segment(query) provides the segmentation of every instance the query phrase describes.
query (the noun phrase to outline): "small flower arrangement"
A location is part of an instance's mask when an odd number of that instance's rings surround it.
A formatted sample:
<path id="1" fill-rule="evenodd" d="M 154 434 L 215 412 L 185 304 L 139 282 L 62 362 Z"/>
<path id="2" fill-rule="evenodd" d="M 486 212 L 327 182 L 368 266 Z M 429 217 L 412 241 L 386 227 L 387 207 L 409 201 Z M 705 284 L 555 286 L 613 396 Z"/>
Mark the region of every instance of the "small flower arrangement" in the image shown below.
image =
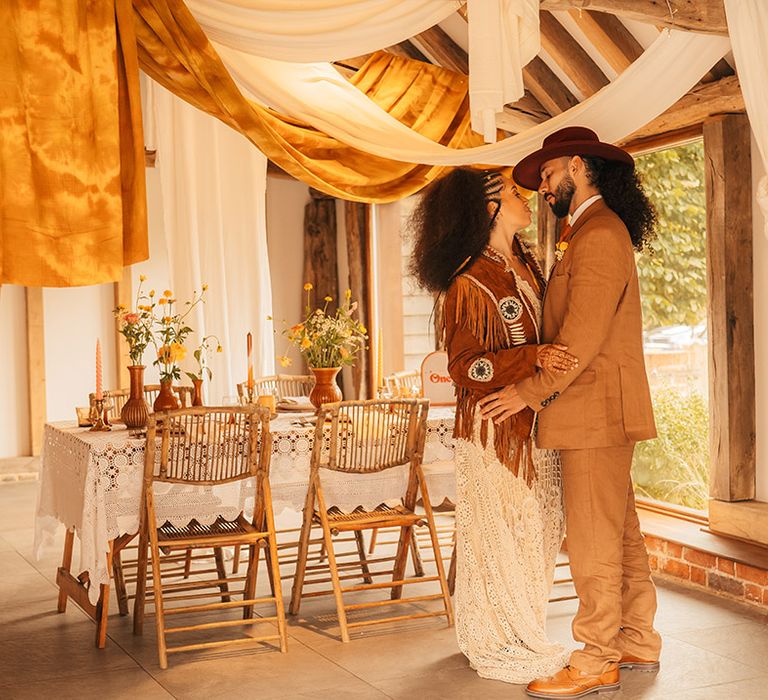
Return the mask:
<path id="1" fill-rule="evenodd" d="M 154 290 L 150 291 L 149 295 L 151 303 L 149 307 L 156 331 L 153 336 L 152 341 L 156 349 L 157 356 L 153 364 L 158 367 L 161 381 L 178 380 L 181 375 L 179 365 L 184 359 L 187 353 L 184 342 L 193 329 L 184 323 L 191 312 L 198 304 L 203 303 L 207 285 L 203 284 L 201 293 L 193 292 L 193 301 L 186 301 L 186 308 L 183 312 L 174 310 L 175 299 L 171 290 L 165 290 L 155 303 L 154 298 Z"/>
<path id="2" fill-rule="evenodd" d="M 141 275 L 136 297 L 135 311 L 131 311 L 121 304 L 114 308 L 113 313 L 118 321 L 119 331 L 125 338 L 127 342 L 131 361 L 134 366 L 141 365 L 143 356 L 147 346 L 152 340 L 152 330 L 153 320 L 150 305 L 140 303 L 148 298 L 142 291 L 142 286 L 147 276 Z"/>
<path id="3" fill-rule="evenodd" d="M 328 304 L 334 300 L 329 296 L 324 297 L 324 306 L 313 310 L 310 299 L 312 284 L 306 283 L 303 288 L 307 293 L 307 301 L 305 309 L 305 320 L 282 331 L 289 342 L 298 348 L 310 368 L 330 368 L 354 364 L 358 352 L 365 347 L 367 329 L 353 316 L 357 308 L 357 302 L 351 302 L 351 290 L 346 290 L 344 303 L 337 308 L 334 314 L 328 314 Z M 290 365 L 290 359 L 284 355 L 278 359 L 283 367 Z"/>
<path id="4" fill-rule="evenodd" d="M 208 358 L 215 348 L 215 352 L 222 353 L 222 347 L 220 342 L 217 337 L 213 335 L 209 335 L 204 338 L 194 352 L 193 355 L 198 364 L 198 368 L 197 372 L 185 372 L 188 377 L 193 381 L 203 379 L 205 374 L 210 382 L 212 378 L 212 372 L 208 364 Z M 215 340 L 215 346 L 212 344 Z"/>
<path id="5" fill-rule="evenodd" d="M 562 260 L 569 245 L 567 241 L 564 240 L 557 243 L 555 247 L 555 257 L 557 262 L 560 262 Z"/>

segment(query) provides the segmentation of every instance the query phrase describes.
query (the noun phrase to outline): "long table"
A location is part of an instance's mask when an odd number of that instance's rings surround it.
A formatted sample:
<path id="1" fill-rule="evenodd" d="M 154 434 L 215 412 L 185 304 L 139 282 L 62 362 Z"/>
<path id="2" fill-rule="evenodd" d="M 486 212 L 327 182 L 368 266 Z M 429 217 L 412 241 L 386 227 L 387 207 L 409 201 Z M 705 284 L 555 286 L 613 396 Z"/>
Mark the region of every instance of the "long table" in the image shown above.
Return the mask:
<path id="1" fill-rule="evenodd" d="M 58 608 L 63 613 L 69 596 L 97 622 L 97 647 L 105 646 L 112 556 L 134 536 L 139 527 L 145 439 L 131 437 L 125 427 L 115 426 L 111 432 L 93 432 L 70 423 L 52 423 L 45 426 L 42 456 L 40 491 L 36 521 L 35 551 L 37 556 L 52 539 L 62 523 L 67 529 L 63 559 L 56 578 L 60 590 Z M 286 509 L 301 512 L 307 491 L 314 428 L 303 414 L 280 414 L 269 424 L 273 439 L 270 469 L 270 484 L 275 515 Z M 212 487 L 194 487 L 166 484 L 155 485 L 157 518 L 184 526 L 192 517 L 209 524 L 221 515 L 230 520 L 252 507 L 247 481 Z M 327 505 L 350 511 L 359 506 L 371 508 L 387 500 L 403 496 L 407 481 L 407 466 L 372 474 L 353 474 L 323 471 L 323 488 Z M 429 410 L 423 465 L 431 502 L 438 504 L 446 498 L 455 499 L 455 475 L 453 461 L 454 408 L 437 407 Z M 71 573 L 75 532 L 80 540 L 79 575 Z"/>

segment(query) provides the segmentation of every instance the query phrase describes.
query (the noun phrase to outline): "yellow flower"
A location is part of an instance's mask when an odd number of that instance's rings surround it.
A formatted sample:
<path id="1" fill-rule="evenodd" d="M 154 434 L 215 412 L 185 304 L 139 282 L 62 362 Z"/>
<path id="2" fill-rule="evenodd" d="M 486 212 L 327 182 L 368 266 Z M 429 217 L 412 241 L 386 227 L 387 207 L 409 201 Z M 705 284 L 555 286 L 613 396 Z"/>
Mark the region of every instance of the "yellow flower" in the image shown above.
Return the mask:
<path id="1" fill-rule="evenodd" d="M 223 349 L 221 345 L 218 345 L 216 349 L 217 354 L 218 353 L 220 353 L 224 350 Z"/>
<path id="2" fill-rule="evenodd" d="M 163 296 L 169 298 L 173 296 L 173 294 L 171 290 L 166 289 L 163 293 Z"/>
<path id="3" fill-rule="evenodd" d="M 170 359 L 171 349 L 168 345 L 164 345 L 157 349 L 159 350 L 157 356 L 159 361 L 164 364 L 168 364 L 172 361 Z"/>
<path id="4" fill-rule="evenodd" d="M 367 329 L 366 328 L 363 324 L 359 324 L 359 329 L 360 333 L 364 334 L 367 333 Z"/>
<path id="5" fill-rule="evenodd" d="M 332 297 L 330 296 L 325 296 L 324 299 L 324 301 L 328 302 L 332 301 Z"/>
<path id="6" fill-rule="evenodd" d="M 207 291 L 208 287 L 208 284 L 203 284 L 202 286 L 202 290 L 203 292 Z"/>
<path id="7" fill-rule="evenodd" d="M 126 306 L 122 304 L 119 304 L 117 308 L 119 312 L 120 311 L 121 312 L 126 310 Z"/>
<path id="8" fill-rule="evenodd" d="M 154 297 L 155 295 L 155 290 L 150 290 L 149 295 L 149 297 Z"/>
<path id="9" fill-rule="evenodd" d="M 162 322 L 167 324 L 171 323 L 172 319 L 170 316 L 165 316 L 164 318 L 163 316 Z"/>
<path id="10" fill-rule="evenodd" d="M 271 321 L 273 320 L 272 316 L 270 315 L 269 314 L 266 318 L 266 320 Z"/>
<path id="11" fill-rule="evenodd" d="M 280 363 L 282 367 L 289 367 L 292 363 L 292 361 L 290 357 L 286 356 L 282 356 L 278 358 Z"/>
<path id="12" fill-rule="evenodd" d="M 351 297 L 351 293 L 352 295 L 351 289 L 347 289 L 345 292 L 345 296 L 348 301 Z"/>
<path id="13" fill-rule="evenodd" d="M 305 291 L 309 291 L 313 289 L 313 285 L 310 283 L 308 282 L 304 284 L 304 289 Z"/>
<path id="14" fill-rule="evenodd" d="M 160 298 L 158 301 L 159 304 L 164 305 L 167 303 L 167 299 L 163 297 L 164 298 Z"/>
<path id="15" fill-rule="evenodd" d="M 170 345 L 170 352 L 171 362 L 175 363 L 183 361 L 187 353 L 187 349 L 179 343 L 175 342 Z"/>
<path id="16" fill-rule="evenodd" d="M 348 350 L 344 347 L 341 347 L 339 350 L 341 359 L 345 359 L 348 358 L 350 354 Z"/>
<path id="17" fill-rule="evenodd" d="M 143 282 L 147 280 L 146 275 L 141 274 L 139 277 L 140 282 Z"/>
<path id="18" fill-rule="evenodd" d="M 302 350 L 305 350 L 311 347 L 312 344 L 310 340 L 306 335 L 305 337 L 303 337 L 301 341 L 300 346 Z"/>

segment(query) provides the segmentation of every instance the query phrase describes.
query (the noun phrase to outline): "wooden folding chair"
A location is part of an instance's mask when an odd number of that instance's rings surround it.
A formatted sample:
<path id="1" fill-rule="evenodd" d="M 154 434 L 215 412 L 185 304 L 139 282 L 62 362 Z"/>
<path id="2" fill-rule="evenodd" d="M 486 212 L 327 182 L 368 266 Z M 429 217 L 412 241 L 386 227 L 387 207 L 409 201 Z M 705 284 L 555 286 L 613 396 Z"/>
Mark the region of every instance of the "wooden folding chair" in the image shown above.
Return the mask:
<path id="1" fill-rule="evenodd" d="M 120 419 L 121 410 L 130 396 L 130 389 L 119 389 L 115 390 L 107 390 L 103 392 L 104 406 L 107 420 L 111 423 Z M 95 393 L 89 393 L 89 404 L 92 408 L 95 398 Z"/>
<path id="2" fill-rule="evenodd" d="M 286 652 L 286 631 L 277 557 L 273 511 L 268 477 L 271 448 L 268 409 L 256 406 L 240 407 L 189 408 L 149 415 L 138 553 L 139 557 L 134 615 L 134 634 L 142 634 L 145 609 L 148 547 L 151 551 L 153 591 L 160 668 L 167 668 L 167 653 L 226 646 L 258 644 L 278 639 L 281 651 Z M 208 487 L 249 479 L 254 478 L 254 514 L 250 522 L 242 513 L 232 522 L 220 516 L 212 523 L 199 522 L 191 512 L 188 524 L 181 526 L 156 522 L 154 484 L 158 482 Z M 222 547 L 244 545 L 250 553 L 245 577 L 226 577 L 221 567 L 214 581 L 191 580 L 168 585 L 162 580 L 160 548 L 167 551 Z M 167 635 L 253 624 L 276 621 L 279 633 L 175 646 L 167 645 Z M 168 627 L 165 619 L 173 615 L 203 613 L 243 607 L 243 618 Z M 261 598 L 255 597 L 259 550 L 267 545 L 274 594 Z M 276 616 L 253 618 L 253 606 L 260 603 L 274 603 Z M 200 601 L 213 595 L 222 599 L 216 602 Z M 232 590 L 229 585 L 243 583 L 243 590 Z M 217 587 L 219 591 L 199 593 L 201 589 Z M 232 599 L 241 593 L 242 600 Z M 171 605 L 178 601 L 184 601 L 178 606 Z"/>
<path id="3" fill-rule="evenodd" d="M 305 506 L 290 608 L 292 614 L 298 613 L 302 596 L 325 595 L 327 591 L 303 592 L 307 567 L 307 554 L 313 525 L 321 526 L 343 642 L 349 641 L 349 629 L 369 625 L 443 615 L 453 624 L 453 614 L 426 484 L 421 466 L 426 432 L 428 400 L 400 399 L 388 401 L 354 401 L 323 405 L 319 411 L 311 461 L 310 481 Z M 370 511 L 359 508 L 348 514 L 327 506 L 323 492 L 321 470 L 332 470 L 360 474 L 370 474 L 408 464 L 408 486 L 400 503 L 395 505 L 382 504 Z M 348 579 L 349 575 L 340 576 L 332 534 L 398 526 L 400 533 L 392 570 L 369 570 L 369 576 L 391 575 L 391 580 L 343 586 L 340 579 Z M 405 577 L 405 571 L 414 527 L 423 522 L 429 529 L 437 572 L 437 576 Z M 384 606 L 429 601 L 442 600 L 442 609 L 432 612 L 422 612 L 365 620 L 347 621 L 347 613 Z M 344 602 L 344 593 L 390 588 L 390 600 L 349 604 Z M 440 593 L 402 598 L 403 585 L 439 581 Z M 425 514 L 415 513 L 418 496 L 423 499 Z"/>

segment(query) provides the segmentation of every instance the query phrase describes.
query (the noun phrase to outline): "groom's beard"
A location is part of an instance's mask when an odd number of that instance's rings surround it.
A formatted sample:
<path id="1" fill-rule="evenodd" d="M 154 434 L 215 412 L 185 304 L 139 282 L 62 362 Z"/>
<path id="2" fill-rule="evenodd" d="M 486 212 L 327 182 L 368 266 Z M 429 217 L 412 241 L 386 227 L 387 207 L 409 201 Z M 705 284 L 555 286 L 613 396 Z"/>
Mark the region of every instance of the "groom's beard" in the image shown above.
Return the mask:
<path id="1" fill-rule="evenodd" d="M 557 218 L 563 218 L 569 213 L 571 202 L 575 192 L 575 184 L 570 175 L 566 175 L 553 193 L 547 196 L 547 202 Z"/>

